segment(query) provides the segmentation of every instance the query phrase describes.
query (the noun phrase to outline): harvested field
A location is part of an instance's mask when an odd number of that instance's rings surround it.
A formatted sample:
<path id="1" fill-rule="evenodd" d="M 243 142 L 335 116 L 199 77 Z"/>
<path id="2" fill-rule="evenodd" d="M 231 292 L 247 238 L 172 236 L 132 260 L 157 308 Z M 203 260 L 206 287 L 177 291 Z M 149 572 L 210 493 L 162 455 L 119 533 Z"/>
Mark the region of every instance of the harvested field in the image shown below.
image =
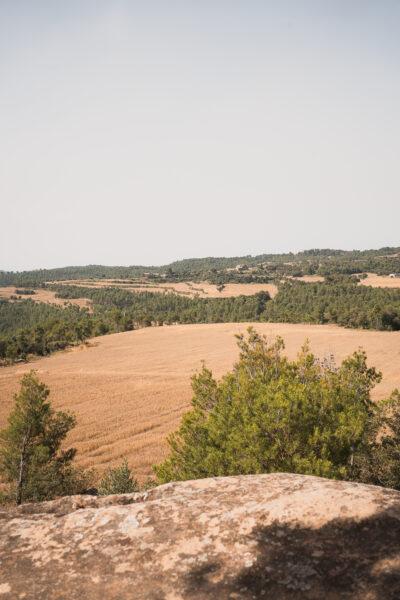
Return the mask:
<path id="1" fill-rule="evenodd" d="M 123 282 L 120 280 L 106 279 L 92 280 L 75 280 L 54 282 L 60 285 L 71 285 L 87 287 L 116 287 L 133 292 L 155 292 L 160 293 L 173 292 L 182 295 L 191 297 L 198 296 L 204 298 L 222 298 L 233 297 L 241 295 L 250 296 L 262 291 L 268 291 L 271 297 L 275 296 L 277 292 L 277 286 L 273 284 L 244 283 L 227 283 L 222 291 L 218 291 L 217 286 L 206 282 L 199 282 L 157 283 L 144 281 L 135 283 Z"/>
<path id="2" fill-rule="evenodd" d="M 110 465 L 116 465 L 125 455 L 141 481 L 151 473 L 151 465 L 163 459 L 167 449 L 166 436 L 178 426 L 181 416 L 189 407 L 191 395 L 190 376 L 200 368 L 203 358 L 218 377 L 230 369 L 238 354 L 234 334 L 246 331 L 247 324 L 226 324 L 184 325 L 144 329 L 96 338 L 86 345 L 31 362 L 0 369 L 0 428 L 4 425 L 22 374 L 34 368 L 51 389 L 51 398 L 57 408 L 69 408 L 77 414 L 78 424 L 68 440 L 78 448 L 78 462 L 85 467 L 94 466 L 100 471 Z M 384 381 L 372 392 L 375 399 L 386 397 L 396 386 L 400 387 L 400 332 L 382 332 L 344 329 L 334 326 L 263 323 L 254 325 L 258 331 L 272 337 L 279 334 L 284 337 L 288 354 L 293 358 L 306 338 L 310 339 L 313 351 L 321 357 L 334 354 L 338 362 L 361 346 L 367 351 L 370 363 L 383 371 Z"/>
<path id="3" fill-rule="evenodd" d="M 313 283 L 324 282 L 325 278 L 321 276 L 315 275 L 305 275 L 297 277 L 292 277 L 290 278 L 298 281 L 302 281 L 308 283 Z"/>
<path id="4" fill-rule="evenodd" d="M 400 288 L 400 277 L 396 277 L 392 278 L 388 276 L 380 276 L 372 273 L 368 273 L 368 277 L 360 281 L 360 285 L 376 287 L 381 288 Z"/>
<path id="5" fill-rule="evenodd" d="M 64 306 L 69 303 L 82 307 L 90 307 L 91 303 L 89 299 L 82 298 L 66 300 L 55 297 L 55 292 L 41 288 L 35 289 L 35 295 L 17 295 L 15 287 L 0 287 L 0 298 L 4 298 L 8 299 L 12 296 L 18 296 L 18 298 L 27 299 L 31 299 L 36 302 L 41 302 L 60 306 Z"/>

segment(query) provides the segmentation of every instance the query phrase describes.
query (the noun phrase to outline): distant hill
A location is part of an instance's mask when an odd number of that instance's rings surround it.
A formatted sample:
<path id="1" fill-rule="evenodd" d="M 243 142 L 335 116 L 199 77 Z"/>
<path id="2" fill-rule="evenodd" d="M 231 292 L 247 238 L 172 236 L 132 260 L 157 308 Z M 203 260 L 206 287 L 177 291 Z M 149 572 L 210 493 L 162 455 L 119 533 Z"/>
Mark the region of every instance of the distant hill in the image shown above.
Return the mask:
<path id="1" fill-rule="evenodd" d="M 100 265 L 70 266 L 51 269 L 42 269 L 18 272 L 0 271 L 0 286 L 15 285 L 26 285 L 37 286 L 51 281 L 93 278 L 128 279 L 144 277 L 151 278 L 161 277 L 168 280 L 181 280 L 185 279 L 206 280 L 216 283 L 227 281 L 242 281 L 266 279 L 283 276 L 297 276 L 315 274 L 321 275 L 344 274 L 348 275 L 366 272 L 372 272 L 382 275 L 387 275 L 392 272 L 400 272 L 400 247 L 385 247 L 380 249 L 358 250 L 347 251 L 338 249 L 312 249 L 296 253 L 250 255 L 233 257 L 214 257 L 192 258 L 175 261 L 166 265 L 156 266 L 135 265 L 129 266 L 110 266 Z"/>

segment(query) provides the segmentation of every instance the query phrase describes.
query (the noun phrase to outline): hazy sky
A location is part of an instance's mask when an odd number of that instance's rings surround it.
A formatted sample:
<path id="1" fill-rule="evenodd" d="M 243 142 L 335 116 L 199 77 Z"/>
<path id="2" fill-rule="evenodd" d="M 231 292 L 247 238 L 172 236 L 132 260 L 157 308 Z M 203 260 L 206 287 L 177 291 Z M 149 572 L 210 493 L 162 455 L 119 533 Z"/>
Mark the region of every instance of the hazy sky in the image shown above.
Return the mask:
<path id="1" fill-rule="evenodd" d="M 0 269 L 18 269 L 92 263 L 115 264 L 158 264 L 182 257 L 249 254 L 320 247 L 361 248 L 400 245 L 400 2 L 396 0 L 144 0 L 0 0 Z"/>

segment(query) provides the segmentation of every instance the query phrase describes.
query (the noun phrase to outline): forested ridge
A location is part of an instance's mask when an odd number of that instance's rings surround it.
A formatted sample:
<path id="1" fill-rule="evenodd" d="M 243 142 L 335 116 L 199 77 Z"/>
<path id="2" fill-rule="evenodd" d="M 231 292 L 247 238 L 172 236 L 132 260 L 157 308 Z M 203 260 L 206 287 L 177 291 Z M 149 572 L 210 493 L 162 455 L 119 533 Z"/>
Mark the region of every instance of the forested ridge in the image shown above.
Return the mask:
<path id="1" fill-rule="evenodd" d="M 151 280 L 161 278 L 165 281 L 183 281 L 187 280 L 200 281 L 205 280 L 211 283 L 266 281 L 285 276 L 297 276 L 315 274 L 324 276 L 335 274 L 357 274 L 372 272 L 382 275 L 387 275 L 393 272 L 400 272 L 400 247 L 389 247 L 376 250 L 355 250 L 349 251 L 330 249 L 313 249 L 297 253 L 263 254 L 255 256 L 190 258 L 177 261 L 161 266 L 109 266 L 97 265 L 77 266 L 17 272 L 0 271 L 0 286 L 16 285 L 37 287 L 45 283 L 63 280 L 95 278 L 126 279 L 130 280 L 144 276 Z"/>

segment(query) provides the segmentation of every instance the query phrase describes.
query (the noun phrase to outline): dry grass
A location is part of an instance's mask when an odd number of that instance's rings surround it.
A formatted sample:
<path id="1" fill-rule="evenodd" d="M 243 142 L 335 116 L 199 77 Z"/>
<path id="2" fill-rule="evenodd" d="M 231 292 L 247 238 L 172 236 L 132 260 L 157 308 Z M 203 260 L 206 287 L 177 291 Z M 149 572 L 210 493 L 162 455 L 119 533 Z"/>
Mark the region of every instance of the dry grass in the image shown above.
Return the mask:
<path id="1" fill-rule="evenodd" d="M 234 334 L 246 330 L 247 324 L 207 324 L 149 328 L 96 338 L 89 345 L 56 354 L 33 362 L 0 369 L 0 427 L 4 425 L 22 374 L 33 368 L 38 370 L 40 376 L 51 388 L 51 397 L 56 407 L 72 409 L 77 415 L 78 424 L 69 441 L 78 447 L 78 462 L 85 467 L 94 466 L 100 471 L 107 466 L 116 464 L 125 456 L 141 480 L 151 473 L 151 465 L 163 459 L 166 453 L 166 436 L 178 426 L 181 416 L 189 407 L 191 395 L 190 376 L 200 368 L 203 358 L 218 377 L 230 369 L 238 355 Z M 343 329 L 335 326 L 276 324 L 256 324 L 257 330 L 270 336 L 282 335 L 286 342 L 288 354 L 293 357 L 306 338 L 310 339 L 313 351 L 321 357 L 333 353 L 339 361 L 361 346 L 367 351 L 370 363 L 383 371 L 384 380 L 374 391 L 374 398 L 379 399 L 388 395 L 394 387 L 400 386 L 400 332 L 378 332 Z"/>
<path id="2" fill-rule="evenodd" d="M 68 303 L 74 304 L 81 307 L 90 307 L 91 303 L 89 299 L 82 298 L 66 300 L 55 297 L 55 292 L 45 289 L 39 288 L 35 290 L 35 295 L 21 295 L 21 299 L 31 299 L 36 302 L 41 302 L 60 306 L 64 306 Z M 12 296 L 18 296 L 15 290 L 19 288 L 11 287 L 0 287 L 0 297 L 8 299 Z M 34 289 L 33 287 L 28 289 Z"/>
<path id="3" fill-rule="evenodd" d="M 380 276 L 373 273 L 368 273 L 368 277 L 360 281 L 360 285 L 370 286 L 374 287 L 383 288 L 400 288 L 400 277 L 393 278 L 386 276 Z"/>
<path id="4" fill-rule="evenodd" d="M 191 297 L 198 296 L 204 298 L 222 298 L 233 297 L 241 295 L 250 296 L 262 291 L 268 291 L 273 298 L 277 292 L 277 286 L 273 284 L 241 283 L 227 283 L 222 291 L 218 291 L 217 286 L 206 282 L 199 282 L 155 283 L 143 280 L 136 283 L 121 283 L 120 280 L 106 279 L 95 280 L 90 280 L 79 280 L 61 281 L 56 283 L 60 285 L 73 285 L 87 287 L 116 287 L 133 292 L 153 292 L 162 293 L 173 292 L 182 295 Z"/>

